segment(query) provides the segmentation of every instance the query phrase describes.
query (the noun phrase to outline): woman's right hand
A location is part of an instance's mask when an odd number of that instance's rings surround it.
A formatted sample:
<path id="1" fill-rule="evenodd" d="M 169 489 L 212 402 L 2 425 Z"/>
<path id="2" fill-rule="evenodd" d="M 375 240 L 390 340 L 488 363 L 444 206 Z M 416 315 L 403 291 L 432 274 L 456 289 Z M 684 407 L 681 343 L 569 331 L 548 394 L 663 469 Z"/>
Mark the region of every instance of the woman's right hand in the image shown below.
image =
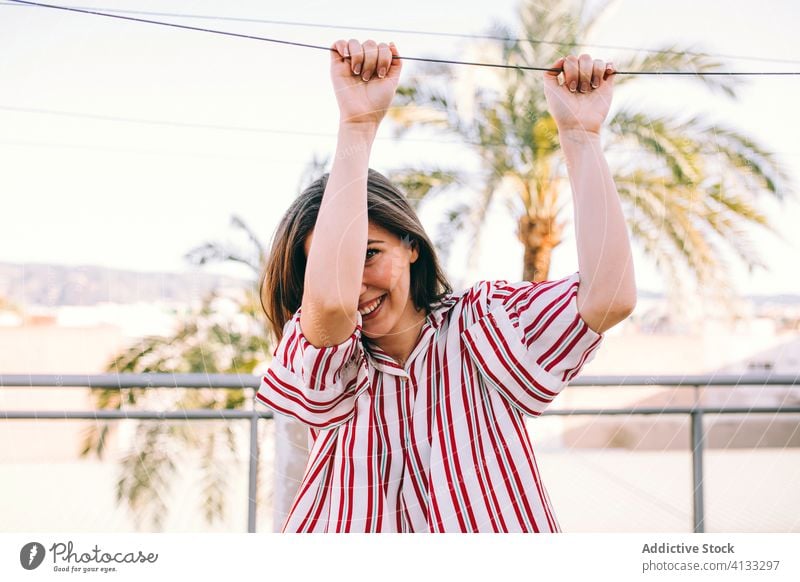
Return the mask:
<path id="1" fill-rule="evenodd" d="M 334 43 L 331 50 L 331 76 L 340 112 L 340 124 L 364 125 L 376 130 L 390 105 L 398 85 L 402 66 L 402 62 L 394 44 L 377 43 L 371 39 L 361 44 L 355 38 L 349 41 L 339 40 Z"/>

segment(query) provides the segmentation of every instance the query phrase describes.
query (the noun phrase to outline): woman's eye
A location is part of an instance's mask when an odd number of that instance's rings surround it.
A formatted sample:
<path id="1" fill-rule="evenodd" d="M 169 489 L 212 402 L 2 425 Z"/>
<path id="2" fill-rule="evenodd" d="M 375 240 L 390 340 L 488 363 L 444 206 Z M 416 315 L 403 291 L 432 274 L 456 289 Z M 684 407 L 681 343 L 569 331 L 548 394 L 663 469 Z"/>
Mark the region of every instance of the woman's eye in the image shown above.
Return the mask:
<path id="1" fill-rule="evenodd" d="M 373 257 L 380 252 L 376 249 L 367 249 L 366 256 L 366 258 L 367 260 Z M 373 253 L 375 254 L 370 254 Z"/>

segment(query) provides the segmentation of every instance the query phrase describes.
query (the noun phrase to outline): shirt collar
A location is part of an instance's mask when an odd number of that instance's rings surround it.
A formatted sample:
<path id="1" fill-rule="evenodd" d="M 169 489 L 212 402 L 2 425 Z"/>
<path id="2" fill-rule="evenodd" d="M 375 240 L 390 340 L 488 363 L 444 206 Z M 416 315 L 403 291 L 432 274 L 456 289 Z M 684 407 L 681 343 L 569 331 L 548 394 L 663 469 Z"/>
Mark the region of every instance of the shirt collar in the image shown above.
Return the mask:
<path id="1" fill-rule="evenodd" d="M 420 353 L 426 349 L 436 332 L 441 326 L 447 312 L 456 303 L 457 298 L 448 295 L 434 306 L 422 326 L 418 340 L 405 365 L 410 366 Z M 372 364 L 377 370 L 393 375 L 408 378 L 407 370 L 397 362 L 377 345 L 370 342 L 362 336 L 367 356 Z"/>

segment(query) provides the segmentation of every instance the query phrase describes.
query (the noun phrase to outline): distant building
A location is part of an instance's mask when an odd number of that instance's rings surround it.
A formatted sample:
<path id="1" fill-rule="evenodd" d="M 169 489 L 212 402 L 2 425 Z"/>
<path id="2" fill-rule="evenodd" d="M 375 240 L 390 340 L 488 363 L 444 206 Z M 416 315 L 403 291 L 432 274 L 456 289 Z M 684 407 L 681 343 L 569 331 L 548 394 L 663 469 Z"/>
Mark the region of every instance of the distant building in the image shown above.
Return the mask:
<path id="1" fill-rule="evenodd" d="M 634 322 L 608 332 L 597 357 L 584 368 L 583 375 L 643 376 L 708 374 L 712 375 L 769 372 L 775 374 L 800 374 L 800 328 L 793 316 L 775 317 L 773 305 L 771 317 L 763 317 L 760 313 L 731 325 L 709 322 L 697 332 L 679 334 L 667 332 L 641 333 Z M 640 387 L 612 388 L 570 387 L 553 403 L 557 408 L 670 407 L 689 407 L 696 403 L 722 407 L 761 407 L 800 403 L 800 386 L 791 387 L 738 385 L 733 387 L 681 388 Z M 574 447 L 620 448 L 646 450 L 686 450 L 689 445 L 690 423 L 687 415 L 638 416 L 631 415 L 588 418 L 580 417 L 563 418 L 561 437 L 547 441 L 553 446 Z M 743 415 L 705 415 L 706 445 L 712 448 L 757 447 L 800 447 L 800 415 L 747 414 Z"/>

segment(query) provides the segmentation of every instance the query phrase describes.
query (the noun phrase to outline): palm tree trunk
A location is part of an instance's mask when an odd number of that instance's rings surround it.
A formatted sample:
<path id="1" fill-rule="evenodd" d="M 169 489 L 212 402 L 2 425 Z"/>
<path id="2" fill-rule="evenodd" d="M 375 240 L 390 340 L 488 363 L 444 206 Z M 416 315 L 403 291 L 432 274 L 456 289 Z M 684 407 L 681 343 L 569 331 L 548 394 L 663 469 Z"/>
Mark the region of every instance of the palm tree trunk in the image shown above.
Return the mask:
<path id="1" fill-rule="evenodd" d="M 549 273 L 552 251 L 561 241 L 563 226 L 558 224 L 554 216 L 532 217 L 525 213 L 520 219 L 518 225 L 518 237 L 524 246 L 523 267 L 523 280 L 540 282 L 546 280 Z"/>

